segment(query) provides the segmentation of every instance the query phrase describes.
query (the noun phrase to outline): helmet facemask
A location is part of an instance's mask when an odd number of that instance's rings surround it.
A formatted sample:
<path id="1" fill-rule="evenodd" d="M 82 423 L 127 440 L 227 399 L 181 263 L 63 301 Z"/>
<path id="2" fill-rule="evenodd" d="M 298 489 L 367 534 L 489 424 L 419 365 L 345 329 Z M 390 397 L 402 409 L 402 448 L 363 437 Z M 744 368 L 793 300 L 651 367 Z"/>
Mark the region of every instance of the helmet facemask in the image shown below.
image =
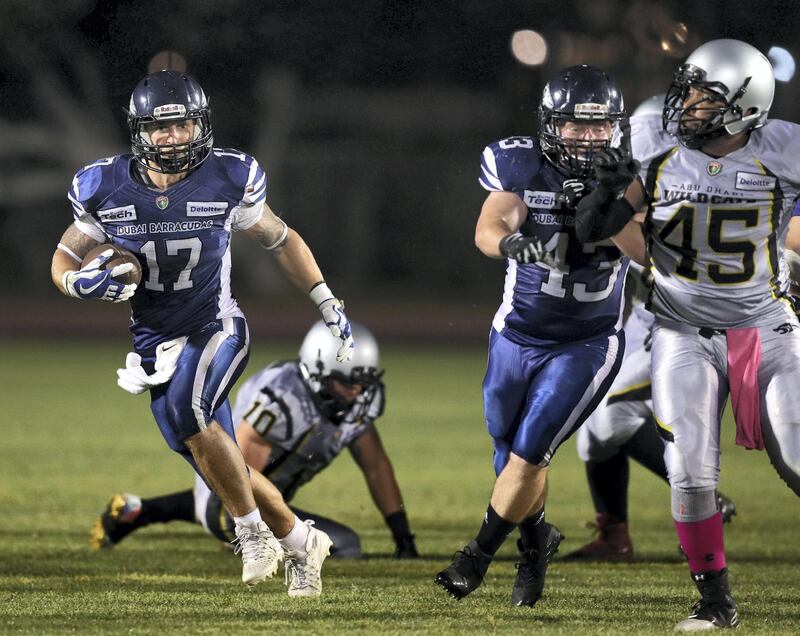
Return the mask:
<path id="1" fill-rule="evenodd" d="M 326 373 L 324 365 L 320 359 L 313 370 L 301 362 L 300 367 L 303 376 L 311 391 L 314 401 L 321 413 L 335 424 L 358 422 L 366 414 L 380 384 L 384 371 L 371 367 L 353 367 L 349 374 L 336 370 Z M 348 387 L 358 385 L 363 390 L 352 400 L 348 400 L 333 387 L 332 380 Z"/>
<path id="2" fill-rule="evenodd" d="M 190 111 L 177 117 L 162 117 L 146 116 L 129 118 L 132 150 L 138 162 L 150 170 L 165 174 L 175 174 L 187 172 L 199 166 L 209 156 L 213 141 L 208 108 L 195 111 Z M 179 144 L 167 144 L 159 145 L 152 143 L 147 127 L 159 123 L 169 123 L 192 119 L 195 123 L 193 138 L 187 142 Z"/>
<path id="3" fill-rule="evenodd" d="M 578 118 L 572 113 L 564 113 L 551 110 L 548 114 L 542 113 L 539 136 L 541 149 L 549 161 L 572 177 L 583 179 L 590 179 L 594 174 L 593 166 L 595 158 L 603 151 L 609 148 L 614 133 L 612 117 L 605 113 L 597 117 Z M 563 127 L 570 122 L 581 124 L 612 121 L 612 129 L 607 139 L 586 139 L 565 137 L 562 133 Z"/>
<path id="4" fill-rule="evenodd" d="M 741 86 L 735 87 L 730 100 L 726 97 L 733 91 L 721 82 L 707 80 L 705 71 L 691 64 L 684 64 L 678 70 L 666 95 L 662 116 L 663 129 L 676 136 L 684 147 L 692 149 L 700 148 L 711 141 L 729 134 L 728 126 L 753 116 L 755 125 L 760 114 L 751 115 L 743 113 L 738 101 L 746 92 L 751 78 L 747 76 Z M 688 106 L 685 105 L 693 88 L 704 96 Z"/>

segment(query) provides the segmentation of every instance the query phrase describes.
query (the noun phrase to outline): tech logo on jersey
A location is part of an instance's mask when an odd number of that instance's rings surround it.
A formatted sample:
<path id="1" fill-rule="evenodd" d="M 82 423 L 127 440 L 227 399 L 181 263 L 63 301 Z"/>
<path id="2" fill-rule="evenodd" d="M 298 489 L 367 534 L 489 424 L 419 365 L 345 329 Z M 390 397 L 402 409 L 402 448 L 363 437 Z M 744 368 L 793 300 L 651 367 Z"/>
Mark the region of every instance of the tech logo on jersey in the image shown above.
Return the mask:
<path id="1" fill-rule="evenodd" d="M 723 167 L 721 163 L 715 160 L 708 161 L 708 163 L 706 168 L 708 175 L 713 177 L 717 175 L 721 172 Z"/>
<path id="2" fill-rule="evenodd" d="M 525 190 L 523 198 L 524 202 L 529 208 L 550 209 L 556 209 L 561 208 L 557 193 L 546 191 L 535 191 Z"/>
<path id="3" fill-rule="evenodd" d="M 113 223 L 137 220 L 137 214 L 133 205 L 126 206 L 107 209 L 97 211 L 97 216 L 101 223 Z"/>

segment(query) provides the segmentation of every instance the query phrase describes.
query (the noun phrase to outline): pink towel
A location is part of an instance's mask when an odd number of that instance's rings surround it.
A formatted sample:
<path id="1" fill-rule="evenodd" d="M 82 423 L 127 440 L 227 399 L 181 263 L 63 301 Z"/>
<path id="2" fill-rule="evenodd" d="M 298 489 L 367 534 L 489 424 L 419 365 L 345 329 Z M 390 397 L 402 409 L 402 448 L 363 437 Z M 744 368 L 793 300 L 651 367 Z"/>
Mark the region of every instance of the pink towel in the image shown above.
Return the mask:
<path id="1" fill-rule="evenodd" d="M 760 419 L 760 395 L 758 381 L 758 370 L 761 360 L 761 345 L 758 327 L 757 328 L 731 329 L 726 330 L 728 351 L 727 356 L 729 385 L 737 431 L 735 443 L 749 449 L 764 450 Z"/>

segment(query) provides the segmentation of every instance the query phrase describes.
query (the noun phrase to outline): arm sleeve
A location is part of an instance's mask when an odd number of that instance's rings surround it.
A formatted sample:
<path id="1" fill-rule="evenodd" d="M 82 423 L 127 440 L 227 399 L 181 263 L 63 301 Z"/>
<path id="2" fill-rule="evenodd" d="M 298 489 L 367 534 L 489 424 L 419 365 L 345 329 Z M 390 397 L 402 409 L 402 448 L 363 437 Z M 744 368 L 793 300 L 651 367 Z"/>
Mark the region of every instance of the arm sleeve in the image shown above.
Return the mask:
<path id="1" fill-rule="evenodd" d="M 108 237 L 102 225 L 94 214 L 95 208 L 94 196 L 99 189 L 102 179 L 101 166 L 93 164 L 80 170 L 73 178 L 68 194 L 68 198 L 72 206 L 75 226 L 82 232 L 93 239 L 101 243 L 107 242 Z"/>
<path id="2" fill-rule="evenodd" d="M 489 191 L 503 191 L 504 189 L 498 173 L 498 168 L 493 146 L 487 146 L 483 152 L 481 160 L 481 175 L 479 178 L 479 182 L 482 187 Z"/>
<path id="3" fill-rule="evenodd" d="M 241 231 L 250 228 L 261 218 L 266 194 L 266 175 L 256 159 L 244 154 L 246 167 L 242 197 L 239 203 L 232 212 L 232 222 L 231 226 L 234 231 Z"/>
<path id="4" fill-rule="evenodd" d="M 484 150 L 481 157 L 481 173 L 479 177 L 479 182 L 482 187 L 490 192 L 517 191 L 524 189 L 527 185 L 532 175 L 537 173 L 541 164 L 541 153 L 536 140 L 530 137 L 510 137 L 490 144 Z"/>

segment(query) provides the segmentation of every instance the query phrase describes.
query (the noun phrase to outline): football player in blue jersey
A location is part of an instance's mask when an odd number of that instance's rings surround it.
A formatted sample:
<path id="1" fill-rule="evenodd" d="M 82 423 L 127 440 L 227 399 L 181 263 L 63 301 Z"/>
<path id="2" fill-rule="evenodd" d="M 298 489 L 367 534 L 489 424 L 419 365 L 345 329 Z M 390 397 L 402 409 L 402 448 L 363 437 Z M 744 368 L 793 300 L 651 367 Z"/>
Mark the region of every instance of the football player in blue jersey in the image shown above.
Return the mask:
<path id="1" fill-rule="evenodd" d="M 584 65 L 562 69 L 545 86 L 539 111 L 539 137 L 511 137 L 489 145 L 483 152 L 481 184 L 489 192 L 476 225 L 476 245 L 487 257 L 507 259 L 503 301 L 494 318 L 490 335 L 488 366 L 483 385 L 485 419 L 494 444 L 494 465 L 497 477 L 484 520 L 475 539 L 457 553 L 454 562 L 436 576 L 436 582 L 456 598 L 463 598 L 479 586 L 495 553 L 516 526 L 520 529 L 518 570 L 512 592 L 512 604 L 532 607 L 542 595 L 547 565 L 563 538 L 557 528 L 543 520 L 547 469 L 557 448 L 579 427 L 607 392 L 620 366 L 625 343 L 621 328 L 624 280 L 628 262 L 611 243 L 582 246 L 575 237 L 575 203 L 596 185 L 592 178 L 596 156 L 609 148 L 625 115 L 622 95 L 610 77 L 600 69 Z"/>
<path id="2" fill-rule="evenodd" d="M 131 301 L 134 352 L 128 354 L 125 368 L 118 371 L 118 385 L 133 393 L 150 392 L 152 412 L 168 446 L 183 456 L 221 499 L 234 518 L 243 565 L 242 581 L 251 586 L 275 574 L 281 552 L 303 569 L 305 585 L 288 589 L 292 596 L 319 595 L 320 570 L 331 540 L 322 532 L 299 520 L 282 500 L 276 488 L 256 470 L 249 474 L 234 436 L 227 394 L 246 365 L 250 344 L 247 323 L 230 290 L 231 232 L 242 231 L 270 252 L 293 283 L 309 294 L 340 346 L 337 355 L 342 361 L 352 355 L 353 341 L 342 303 L 331 293 L 309 248 L 266 204 L 266 175 L 256 160 L 244 152 L 213 147 L 209 104 L 200 85 L 185 73 L 164 70 L 146 76 L 132 92 L 128 117 L 132 153 L 101 159 L 79 170 L 73 180 L 69 195 L 75 218 L 62 237 L 52 259 L 52 281 L 63 294 L 83 300 Z M 125 285 L 114 278 L 132 269 L 131 263 L 104 268 L 113 251 L 109 249 L 83 267 L 82 258 L 97 245 L 112 243 L 134 252 L 142 267 L 141 285 Z"/>
<path id="3" fill-rule="evenodd" d="M 376 506 L 383 515 L 395 541 L 395 558 L 418 558 L 418 554 L 392 464 L 384 448 L 375 424 L 385 409 L 385 391 L 377 341 L 367 328 L 353 321 L 352 332 L 359 345 L 350 361 L 336 361 L 336 346 L 320 320 L 308 332 L 299 351 L 299 359 L 274 362 L 252 376 L 239 389 L 233 409 L 237 441 L 250 468 L 262 472 L 280 491 L 285 501 L 290 502 L 298 490 L 313 479 L 347 448 L 361 470 Z M 212 535 L 225 542 L 232 541 L 234 528 L 233 520 L 201 479 L 196 478 L 194 488 L 166 495 L 144 499 L 129 493 L 114 495 L 92 528 L 89 545 L 94 549 L 110 549 L 131 533 L 150 524 L 176 521 L 199 522 Z M 345 524 L 292 506 L 292 510 L 303 520 L 311 520 L 332 539 L 331 556 L 353 558 L 362 556 L 359 534 Z"/>

